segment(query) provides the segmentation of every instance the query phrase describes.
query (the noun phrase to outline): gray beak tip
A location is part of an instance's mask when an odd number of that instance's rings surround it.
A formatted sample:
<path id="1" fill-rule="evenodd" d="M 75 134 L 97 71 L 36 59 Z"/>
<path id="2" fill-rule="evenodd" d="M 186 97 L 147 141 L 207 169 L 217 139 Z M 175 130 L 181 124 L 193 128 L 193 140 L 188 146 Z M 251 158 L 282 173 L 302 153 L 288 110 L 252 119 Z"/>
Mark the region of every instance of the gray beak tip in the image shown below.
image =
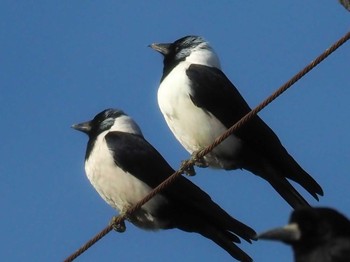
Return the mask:
<path id="1" fill-rule="evenodd" d="M 91 130 L 91 125 L 90 121 L 86 122 L 77 124 L 74 124 L 70 127 L 78 131 L 80 131 L 84 133 L 89 134 L 89 133 Z"/>
<path id="2" fill-rule="evenodd" d="M 153 43 L 149 45 L 149 47 L 158 52 L 164 55 L 170 54 L 169 53 L 169 48 L 171 44 L 165 44 L 157 43 Z"/>
<path id="3" fill-rule="evenodd" d="M 258 239 L 272 240 L 276 240 L 288 242 L 296 241 L 300 239 L 301 235 L 300 229 L 299 228 L 297 224 L 293 223 L 280 228 L 276 228 L 257 235 Z"/>

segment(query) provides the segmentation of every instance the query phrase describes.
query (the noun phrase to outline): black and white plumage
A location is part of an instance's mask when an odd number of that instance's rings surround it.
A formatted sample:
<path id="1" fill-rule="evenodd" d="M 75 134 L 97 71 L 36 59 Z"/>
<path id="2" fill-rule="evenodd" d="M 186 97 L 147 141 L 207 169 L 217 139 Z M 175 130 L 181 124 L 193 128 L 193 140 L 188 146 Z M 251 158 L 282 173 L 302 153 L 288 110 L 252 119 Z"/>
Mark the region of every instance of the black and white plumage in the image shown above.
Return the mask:
<path id="1" fill-rule="evenodd" d="M 259 235 L 259 239 L 263 239 L 281 241 L 293 247 L 295 262 L 350 262 L 350 221 L 336 210 L 328 208 L 317 208 L 305 207 L 294 211 L 291 216 L 289 225 L 283 227 L 274 229 Z"/>
<path id="2" fill-rule="evenodd" d="M 154 188 L 171 175 L 174 171 L 154 147 L 145 140 L 138 125 L 122 111 L 114 109 L 107 109 L 95 116 L 93 120 L 72 126 L 74 129 L 84 132 L 89 136 L 85 159 L 85 169 L 88 179 L 103 199 L 114 208 L 122 212 L 135 204 L 144 197 Z M 248 255 L 233 243 L 240 243 L 240 237 L 249 242 L 256 237 L 254 230 L 233 218 L 211 200 L 210 196 L 184 177 L 179 177 L 176 181 L 144 205 L 135 213 L 128 216 L 128 220 L 138 227 L 149 230 L 178 228 L 188 232 L 196 232 L 213 241 L 224 249 L 233 257 L 240 261 L 252 261 Z"/>
<path id="3" fill-rule="evenodd" d="M 164 44 L 155 44 L 149 45 L 164 56 L 164 62 L 163 73 L 158 91 L 158 103 L 161 111 L 169 127 L 177 139 L 191 154 L 206 147 L 251 110 L 247 103 L 235 87 L 220 69 L 219 58 L 207 41 L 197 36 L 186 36 L 172 43 Z M 307 202 L 294 188 L 287 179 L 297 182 L 309 192 L 318 201 L 318 195 L 323 195 L 322 187 L 305 171 L 299 165 L 287 151 L 273 131 L 264 123 L 262 119 L 256 116 L 207 155 L 197 165 L 203 167 L 208 166 L 227 170 L 238 169 L 245 169 L 267 180 L 278 193 L 294 208 L 301 206 L 310 206 Z"/>

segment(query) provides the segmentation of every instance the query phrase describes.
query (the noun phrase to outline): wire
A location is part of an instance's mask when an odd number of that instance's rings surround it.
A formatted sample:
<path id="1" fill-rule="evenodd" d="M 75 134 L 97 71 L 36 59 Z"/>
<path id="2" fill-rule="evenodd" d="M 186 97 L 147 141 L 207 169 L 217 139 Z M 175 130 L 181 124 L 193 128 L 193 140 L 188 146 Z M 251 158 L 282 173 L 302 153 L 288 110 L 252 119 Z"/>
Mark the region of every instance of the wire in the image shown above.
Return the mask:
<path id="1" fill-rule="evenodd" d="M 309 64 L 295 75 L 287 82 L 279 88 L 271 95 L 232 126 L 209 146 L 197 152 L 189 159 L 182 163 L 181 167 L 136 204 L 130 208 L 124 213 L 118 216 L 114 221 L 114 223 L 109 225 L 87 242 L 71 255 L 64 260 L 64 262 L 70 262 L 72 261 L 83 253 L 112 230 L 114 226 L 122 223 L 131 214 L 143 206 L 147 202 L 157 194 L 159 193 L 172 183 L 175 179 L 181 175 L 187 170 L 193 167 L 196 161 L 210 152 L 224 140 L 255 116 L 263 109 L 274 100 L 309 72 L 325 59 L 332 53 L 347 41 L 350 39 L 350 31 L 341 38 Z"/>

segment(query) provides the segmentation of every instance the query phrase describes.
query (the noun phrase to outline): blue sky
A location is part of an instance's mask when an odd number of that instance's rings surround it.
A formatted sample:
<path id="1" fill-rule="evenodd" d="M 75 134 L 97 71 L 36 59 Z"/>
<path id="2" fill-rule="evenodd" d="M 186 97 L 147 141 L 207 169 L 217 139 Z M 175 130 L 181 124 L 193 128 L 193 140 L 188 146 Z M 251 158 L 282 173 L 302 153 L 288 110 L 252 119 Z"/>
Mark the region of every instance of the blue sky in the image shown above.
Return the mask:
<path id="1" fill-rule="evenodd" d="M 96 193 L 85 176 L 83 165 L 87 137 L 70 128 L 71 124 L 90 119 L 97 113 L 108 107 L 120 107 L 139 123 L 145 136 L 162 154 L 174 168 L 178 168 L 181 160 L 188 158 L 188 154 L 178 143 L 168 129 L 158 108 L 156 94 L 162 68 L 161 56 L 146 46 L 153 42 L 169 42 L 188 34 L 200 35 L 209 40 L 221 59 L 223 69 L 252 107 L 256 105 L 349 30 L 350 14 L 336 1 L 210 1 L 4 1 L 0 3 L 1 46 L 0 51 L 0 108 L 2 145 L 0 149 L 1 161 L 0 170 L 1 238 L 0 253 L 3 261 L 61 261 L 103 228 L 115 213 Z M 265 110 L 260 115 L 278 135 L 289 152 L 323 187 L 325 195 L 319 203 L 309 198 L 305 191 L 300 191 L 313 205 L 334 207 L 350 217 L 349 176 L 350 159 L 349 78 L 350 43 L 347 43 Z M 154 233 L 143 231 L 128 223 L 125 234 L 111 232 L 76 261 L 165 261 L 232 261 L 228 254 L 210 241 L 198 235 L 172 230 Z M 264 181 L 245 171 L 220 171 L 197 169 L 197 176 L 189 178 L 211 195 L 213 199 L 233 216 L 251 226 L 258 232 L 287 223 L 291 209 Z M 292 261 L 291 249 L 281 244 L 259 241 L 252 245 L 244 243 L 240 246 L 257 261 Z"/>

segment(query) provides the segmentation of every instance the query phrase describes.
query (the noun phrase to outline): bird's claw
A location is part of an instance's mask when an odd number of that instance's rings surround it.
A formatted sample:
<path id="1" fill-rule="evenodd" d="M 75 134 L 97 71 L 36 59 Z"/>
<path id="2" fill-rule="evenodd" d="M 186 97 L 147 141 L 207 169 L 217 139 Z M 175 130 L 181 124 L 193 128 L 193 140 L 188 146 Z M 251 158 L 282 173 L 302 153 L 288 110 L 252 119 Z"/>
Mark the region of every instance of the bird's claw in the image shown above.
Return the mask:
<path id="1" fill-rule="evenodd" d="M 207 165 L 203 159 L 199 159 L 201 160 L 196 160 L 195 165 L 201 168 L 205 168 L 208 167 L 208 163 Z"/>
<path id="2" fill-rule="evenodd" d="M 181 162 L 181 168 L 185 174 L 189 176 L 193 176 L 196 175 L 195 168 L 194 170 L 194 165 L 195 165 L 202 168 L 208 167 L 208 165 L 202 157 L 198 159 L 197 152 L 193 152 L 190 160 L 185 160 Z M 190 161 L 190 165 L 187 167 L 183 167 L 187 165 Z"/>
<path id="3" fill-rule="evenodd" d="M 197 156 L 197 152 L 193 152 L 191 155 L 191 161 L 193 161 L 195 165 L 201 168 L 205 168 L 209 166 L 208 165 L 205 161 L 203 157 L 200 158 Z"/>
<path id="4" fill-rule="evenodd" d="M 193 165 L 191 165 L 185 168 L 184 167 L 187 163 L 187 161 L 185 160 L 181 162 L 181 169 L 183 169 L 184 174 L 186 174 L 188 176 L 195 176 L 196 174 L 195 170 Z"/>
<path id="5" fill-rule="evenodd" d="M 114 216 L 111 220 L 109 224 L 111 225 L 114 230 L 120 233 L 122 233 L 126 231 L 126 226 L 124 220 L 123 220 L 120 222 L 119 222 L 116 220 L 120 217 L 118 216 Z"/>

